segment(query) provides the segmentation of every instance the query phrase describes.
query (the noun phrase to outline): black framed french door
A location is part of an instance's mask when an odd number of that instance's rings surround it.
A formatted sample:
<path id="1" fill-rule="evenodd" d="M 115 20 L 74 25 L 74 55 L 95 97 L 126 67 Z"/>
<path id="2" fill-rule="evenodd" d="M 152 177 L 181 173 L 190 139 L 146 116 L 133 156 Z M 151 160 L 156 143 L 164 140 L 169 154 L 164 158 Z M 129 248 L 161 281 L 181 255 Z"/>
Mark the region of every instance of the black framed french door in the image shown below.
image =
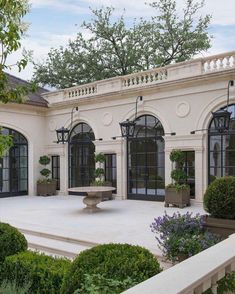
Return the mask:
<path id="1" fill-rule="evenodd" d="M 8 128 L 3 128 L 2 133 L 13 136 L 14 144 L 9 150 L 4 157 L 0 159 L 0 197 L 5 197 L 27 195 L 28 193 L 28 145 L 27 141 L 23 135 L 16 131 Z"/>
<path id="2" fill-rule="evenodd" d="M 226 105 L 223 109 L 228 111 L 231 113 L 230 120 L 229 129 L 223 132 L 219 132 L 215 127 L 214 120 L 211 121 L 208 131 L 208 185 L 212 182 L 217 178 L 228 176 L 235 176 L 235 104 L 228 105 L 228 109 Z"/>
<path id="3" fill-rule="evenodd" d="M 95 152 L 95 146 L 93 140 L 95 139 L 94 134 L 90 126 L 85 123 L 80 123 L 72 129 L 70 136 L 69 145 L 69 187 L 74 187 L 89 186 L 94 179 L 95 164 L 95 160 L 94 156 Z M 70 192 L 70 194 L 83 195 L 80 193 L 76 193 Z"/>
<path id="4" fill-rule="evenodd" d="M 158 119 L 152 116 L 144 115 L 137 119 L 136 124 L 135 134 L 133 138 L 128 138 L 127 143 L 127 152 L 128 158 L 127 162 L 128 178 L 128 199 L 145 200 L 160 201 L 164 201 L 165 189 L 165 158 L 163 133 L 163 129 Z"/>
<path id="5" fill-rule="evenodd" d="M 94 179 L 94 168 L 95 170 L 94 154 L 95 148 L 93 143 L 87 142 L 81 142 L 77 144 L 73 144 L 70 149 L 70 187 L 74 187 L 89 186 L 90 184 Z"/>

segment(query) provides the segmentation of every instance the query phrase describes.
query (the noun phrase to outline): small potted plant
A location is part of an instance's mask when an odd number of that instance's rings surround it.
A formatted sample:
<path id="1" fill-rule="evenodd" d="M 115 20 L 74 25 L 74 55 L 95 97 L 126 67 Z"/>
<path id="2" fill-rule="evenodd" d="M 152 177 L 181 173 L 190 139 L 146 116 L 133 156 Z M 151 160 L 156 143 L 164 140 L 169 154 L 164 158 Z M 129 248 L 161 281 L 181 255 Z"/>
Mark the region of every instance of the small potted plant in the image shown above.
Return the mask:
<path id="1" fill-rule="evenodd" d="M 105 155 L 102 153 L 98 153 L 96 154 L 95 155 L 96 168 L 95 171 L 95 181 L 90 184 L 93 186 L 112 186 L 111 182 L 105 181 L 105 171 L 103 167 L 105 162 Z M 100 192 L 102 199 L 102 201 L 107 200 L 112 200 L 112 191 L 107 191 L 105 192 Z"/>
<path id="2" fill-rule="evenodd" d="M 210 214 L 205 216 L 205 225 L 207 229 L 222 236 L 224 238 L 228 237 L 230 234 L 235 233 L 235 177 L 231 176 L 219 178 L 213 181 L 208 187 L 205 193 L 203 201 L 204 205 L 204 209 Z"/>
<path id="3" fill-rule="evenodd" d="M 50 158 L 47 155 L 41 156 L 39 160 L 39 163 L 45 167 L 40 171 L 40 174 L 44 177 L 37 181 L 37 195 L 42 196 L 46 196 L 55 195 L 56 193 L 56 181 L 50 178 L 49 177 L 51 173 L 51 171 L 47 168 L 46 167 L 49 163 L 50 165 Z"/>
<path id="4" fill-rule="evenodd" d="M 187 175 L 186 174 L 183 169 L 183 165 L 185 160 L 184 153 L 180 150 L 176 149 L 171 151 L 170 158 L 170 159 L 173 165 L 174 163 L 175 168 L 171 173 L 172 183 L 167 186 L 165 192 L 165 207 L 169 207 L 169 204 L 176 205 L 180 207 L 178 208 L 182 208 L 186 206 L 190 206 L 190 190 L 189 185 L 186 184 Z"/>

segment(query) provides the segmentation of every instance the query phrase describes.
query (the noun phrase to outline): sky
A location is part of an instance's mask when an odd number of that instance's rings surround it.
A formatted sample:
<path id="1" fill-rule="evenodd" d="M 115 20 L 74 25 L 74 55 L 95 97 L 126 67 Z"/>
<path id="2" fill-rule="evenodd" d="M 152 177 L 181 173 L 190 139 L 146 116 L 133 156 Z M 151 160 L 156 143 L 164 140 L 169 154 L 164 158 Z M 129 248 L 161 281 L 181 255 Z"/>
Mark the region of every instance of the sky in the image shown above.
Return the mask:
<path id="1" fill-rule="evenodd" d="M 125 8 L 125 18 L 127 22 L 131 24 L 135 18 L 143 17 L 144 18 L 149 18 L 154 15 L 155 10 L 145 3 L 154 2 L 150 0 L 58 0 L 30 0 L 31 7 L 29 13 L 25 16 L 25 21 L 29 23 L 29 28 L 26 35 L 22 41 L 22 48 L 33 51 L 33 58 L 35 62 L 40 62 L 46 59 L 47 54 L 51 48 L 58 48 L 67 44 L 69 40 L 75 39 L 77 33 L 81 31 L 86 34 L 80 27 L 83 21 L 91 21 L 92 15 L 90 8 L 94 9 L 107 6 L 112 6 L 116 9 L 115 13 L 117 17 L 121 15 Z M 234 15 L 235 7 L 235 0 L 205 0 L 205 4 L 201 12 L 203 15 L 208 14 L 212 14 L 212 20 L 210 25 L 209 32 L 213 36 L 212 43 L 212 47 L 205 53 L 201 57 L 235 50 L 235 19 Z M 11 73 L 23 79 L 30 80 L 33 73 L 33 65 L 29 64 L 26 68 L 19 73 L 15 67 Z M 14 64 L 21 57 L 21 49 L 10 56 L 8 60 L 8 64 Z M 183 7 L 184 0 L 176 0 L 179 9 Z"/>

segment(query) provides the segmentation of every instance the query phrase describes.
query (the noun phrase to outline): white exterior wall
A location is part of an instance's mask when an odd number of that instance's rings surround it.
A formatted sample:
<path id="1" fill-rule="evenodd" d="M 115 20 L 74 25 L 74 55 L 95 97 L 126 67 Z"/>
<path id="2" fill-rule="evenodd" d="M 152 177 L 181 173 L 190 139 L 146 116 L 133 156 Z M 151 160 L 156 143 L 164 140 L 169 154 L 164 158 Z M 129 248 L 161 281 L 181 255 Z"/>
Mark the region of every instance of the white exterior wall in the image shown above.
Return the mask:
<path id="1" fill-rule="evenodd" d="M 24 135 L 28 142 L 28 191 L 29 195 L 36 195 L 36 183 L 40 175 L 39 172 L 41 168 L 38 163 L 39 157 L 46 153 L 45 146 L 46 139 L 45 132 L 46 128 L 44 116 L 44 110 L 40 107 L 36 107 L 21 105 L 8 104 L 0 106 L 0 126 L 1 126 L 13 129 L 19 132 Z"/>
<path id="2" fill-rule="evenodd" d="M 158 118 L 162 123 L 165 133 L 175 132 L 176 136 L 165 135 L 165 176 L 166 184 L 170 183 L 171 164 L 169 160 L 169 155 L 172 149 L 179 148 L 183 150 L 190 150 L 195 151 L 196 201 L 202 201 L 203 194 L 207 186 L 208 169 L 207 140 L 207 131 L 201 131 L 191 136 L 190 131 L 201 129 L 207 129 L 211 118 L 211 111 L 215 111 L 226 104 L 228 80 L 235 79 L 235 51 L 227 54 L 191 61 L 128 76 L 114 78 L 50 93 L 42 94 L 49 103 L 49 107 L 45 114 L 33 113 L 25 115 L 19 112 L 17 118 L 5 113 L 3 122 L 12 121 L 12 127 L 17 125 L 18 120 L 22 121 L 20 127 L 32 146 L 30 158 L 35 161 L 31 169 L 33 174 L 33 166 L 37 169 L 37 161 L 42 152 L 51 155 L 60 155 L 61 188 L 60 193 L 67 194 L 68 182 L 68 144 L 60 145 L 55 143 L 56 139 L 55 130 L 63 126 L 70 127 L 70 117 L 72 108 L 78 105 L 79 111 L 74 113 L 73 126 L 81 122 L 88 123 L 93 130 L 97 140 L 102 137 L 103 141 L 95 141 L 96 152 L 117 153 L 117 198 L 126 199 L 127 190 L 126 145 L 125 140 L 119 137 L 115 141 L 110 138 L 121 135 L 120 131 L 119 122 L 129 119 L 133 119 L 135 114 L 135 103 L 137 96 L 143 95 L 143 102 L 138 104 L 138 115 L 149 114 Z M 235 103 L 235 88 L 230 88 L 230 103 Z M 32 175 L 30 179 L 35 181 L 36 176 Z M 14 129 L 21 131 L 18 127 Z"/>

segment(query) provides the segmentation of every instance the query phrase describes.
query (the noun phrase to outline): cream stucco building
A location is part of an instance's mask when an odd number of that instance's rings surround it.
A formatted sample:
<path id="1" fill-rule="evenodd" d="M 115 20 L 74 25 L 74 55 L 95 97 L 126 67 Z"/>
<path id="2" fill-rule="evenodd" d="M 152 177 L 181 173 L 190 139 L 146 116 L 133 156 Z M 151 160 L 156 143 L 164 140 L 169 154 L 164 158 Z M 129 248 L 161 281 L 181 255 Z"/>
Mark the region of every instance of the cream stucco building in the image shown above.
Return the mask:
<path id="1" fill-rule="evenodd" d="M 94 165 L 94 152 L 103 152 L 106 156 L 106 177 L 117 187 L 115 197 L 121 199 L 164 200 L 164 185 L 170 183 L 171 163 L 168 157 L 172 149 L 181 149 L 186 152 L 185 170 L 187 171 L 192 197 L 196 201 L 201 202 L 209 182 L 215 177 L 226 175 L 235 175 L 235 127 L 233 121 L 235 117 L 235 88 L 230 86 L 230 107 L 232 118 L 229 131 L 219 133 L 213 130 L 212 113 L 226 106 L 228 82 L 235 79 L 235 51 L 224 54 L 198 59 L 121 77 L 117 77 L 59 91 L 38 93 L 38 97 L 32 97 L 25 105 L 8 104 L 0 106 L 0 125 L 4 127 L 5 132 L 13 132 L 17 137 L 15 146 L 6 158 L 2 158 L 0 172 L 0 197 L 23 194 L 36 195 L 36 183 L 39 176 L 39 156 L 46 154 L 53 157 L 53 176 L 59 180 L 58 193 L 64 195 L 68 194 L 67 189 L 70 187 L 89 184 L 93 177 Z M 119 123 L 127 119 L 134 120 L 136 112 L 136 98 L 141 95 L 144 100 L 137 103 L 137 124 L 134 137 L 128 139 L 122 138 Z M 71 129 L 69 144 L 56 144 L 56 129 L 63 127 Z M 71 111 L 74 115 L 71 127 Z M 197 130 L 194 134 L 190 133 Z"/>

